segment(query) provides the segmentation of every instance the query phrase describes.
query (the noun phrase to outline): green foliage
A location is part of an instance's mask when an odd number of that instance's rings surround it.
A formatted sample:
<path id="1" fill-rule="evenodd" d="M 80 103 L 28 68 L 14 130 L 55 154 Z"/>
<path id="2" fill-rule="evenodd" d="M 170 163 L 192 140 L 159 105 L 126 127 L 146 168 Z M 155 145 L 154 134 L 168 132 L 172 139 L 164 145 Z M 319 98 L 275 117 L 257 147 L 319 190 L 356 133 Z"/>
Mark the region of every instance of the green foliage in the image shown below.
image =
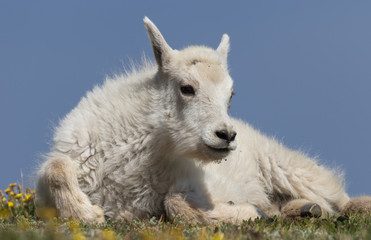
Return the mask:
<path id="1" fill-rule="evenodd" d="M 304 239 L 371 239 L 371 214 L 367 215 L 356 215 L 348 217 L 344 216 L 321 219 L 283 220 L 277 217 L 266 220 L 245 221 L 242 225 L 238 225 L 223 223 L 216 225 L 191 225 L 159 221 L 155 219 L 128 222 L 122 221 L 108 221 L 104 224 L 87 224 L 83 222 L 64 220 L 54 218 L 44 222 L 33 217 L 26 217 L 22 216 L 1 221 L 0 226 L 0 239 L 101 239 L 105 239 L 109 240 L 118 239 L 214 239 Z"/>
<path id="2" fill-rule="evenodd" d="M 19 185 L 17 191 L 14 184 L 5 194 L 0 192 L 2 198 L 0 208 L 0 239 L 18 240 L 27 239 L 58 239 L 62 240 L 102 239 L 108 240 L 121 239 L 207 239 L 215 240 L 230 239 L 371 239 L 371 214 L 356 214 L 348 216 L 329 217 L 325 219 L 308 218 L 297 220 L 284 220 L 279 217 L 246 221 L 239 225 L 224 223 L 213 225 L 188 225 L 179 217 L 172 222 L 168 222 L 153 218 L 146 220 L 136 220 L 129 222 L 108 220 L 103 224 L 88 224 L 83 222 L 52 218 L 46 221 L 42 221 L 35 216 L 35 208 L 33 202 L 34 192 L 29 189 L 23 193 L 23 187 Z M 13 206 L 9 206 L 9 202 L 13 202 Z"/>

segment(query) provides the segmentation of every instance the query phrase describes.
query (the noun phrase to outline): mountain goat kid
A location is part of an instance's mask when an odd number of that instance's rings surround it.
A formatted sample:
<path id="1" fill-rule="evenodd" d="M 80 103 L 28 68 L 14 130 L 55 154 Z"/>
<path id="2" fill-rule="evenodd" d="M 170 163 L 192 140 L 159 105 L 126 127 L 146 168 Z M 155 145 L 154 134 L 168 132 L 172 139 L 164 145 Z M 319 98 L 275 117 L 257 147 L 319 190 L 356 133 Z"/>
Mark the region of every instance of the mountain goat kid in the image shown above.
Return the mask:
<path id="1" fill-rule="evenodd" d="M 342 212 L 371 209 L 370 196 L 350 200 L 344 190 L 340 180 L 335 174 L 301 153 L 289 150 L 272 139 L 266 137 L 246 124 L 229 117 L 227 113 L 233 92 L 233 82 L 228 72 L 227 59 L 229 48 L 229 37 L 225 34 L 216 50 L 207 47 L 193 46 L 180 50 L 173 50 L 167 43 L 155 25 L 145 16 L 144 21 L 153 50 L 157 66 L 147 62 L 141 70 L 107 80 L 101 87 L 95 87 L 61 122 L 55 133 L 53 148 L 38 173 L 36 202 L 38 215 L 43 216 L 45 209 L 54 209 L 59 217 L 73 218 L 90 222 L 103 222 L 106 217 L 117 220 L 166 216 L 171 219 L 180 214 L 185 221 L 192 223 L 203 222 L 207 223 L 226 222 L 239 223 L 244 220 L 265 216 L 261 209 L 269 215 L 282 215 L 286 217 L 318 216 Z M 221 164 L 207 164 L 225 159 Z"/>
<path id="2" fill-rule="evenodd" d="M 235 207 L 225 203 L 214 203 L 209 197 L 208 192 L 203 183 L 203 173 L 199 165 L 225 158 L 236 146 L 236 133 L 227 112 L 231 99 L 233 82 L 228 72 L 227 55 L 229 48 L 229 37 L 225 34 L 216 50 L 207 47 L 193 46 L 180 51 L 174 50 L 168 45 L 158 29 L 146 16 L 144 21 L 158 67 L 147 65 L 140 71 L 112 79 L 107 79 L 103 86 L 94 88 L 61 122 L 55 133 L 53 148 L 38 173 L 36 205 L 38 209 L 38 214 L 42 215 L 43 209 L 55 209 L 58 217 L 79 219 L 90 222 L 103 222 L 105 216 L 114 219 L 128 219 L 165 215 L 170 219 L 179 214 L 188 222 L 213 222 L 222 221 L 239 222 L 245 219 L 260 217 L 259 210 L 247 203 Z"/>

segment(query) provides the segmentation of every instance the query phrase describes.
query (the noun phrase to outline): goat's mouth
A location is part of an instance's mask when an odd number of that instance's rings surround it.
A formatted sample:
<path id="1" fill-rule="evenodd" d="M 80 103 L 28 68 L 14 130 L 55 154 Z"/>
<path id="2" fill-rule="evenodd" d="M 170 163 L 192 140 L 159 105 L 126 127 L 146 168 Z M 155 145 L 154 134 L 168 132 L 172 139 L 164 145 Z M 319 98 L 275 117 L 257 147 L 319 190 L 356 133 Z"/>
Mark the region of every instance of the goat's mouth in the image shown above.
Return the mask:
<path id="1" fill-rule="evenodd" d="M 216 152 L 223 153 L 227 153 L 231 151 L 232 150 L 228 147 L 222 148 L 217 148 L 210 146 L 206 144 L 205 144 L 207 147 L 209 149 Z"/>
<path id="2" fill-rule="evenodd" d="M 218 161 L 225 158 L 229 155 L 231 151 L 230 146 L 211 146 L 205 143 L 204 143 L 200 150 L 201 150 L 201 155 L 195 157 L 203 162 L 209 162 Z"/>

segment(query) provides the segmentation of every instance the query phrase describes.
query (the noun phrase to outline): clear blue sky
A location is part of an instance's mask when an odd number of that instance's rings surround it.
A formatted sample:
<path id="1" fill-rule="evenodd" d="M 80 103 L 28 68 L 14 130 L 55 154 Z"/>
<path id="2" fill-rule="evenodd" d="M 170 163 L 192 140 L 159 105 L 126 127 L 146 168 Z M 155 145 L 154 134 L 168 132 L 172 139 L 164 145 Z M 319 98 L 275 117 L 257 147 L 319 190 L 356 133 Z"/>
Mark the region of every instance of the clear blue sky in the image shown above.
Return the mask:
<path id="1" fill-rule="evenodd" d="M 231 50 L 229 58 L 230 72 L 235 82 L 236 93 L 232 102 L 231 115 L 245 120 L 268 135 L 272 135 L 291 148 L 303 150 L 312 156 L 318 156 L 322 164 L 344 170 L 347 190 L 350 195 L 371 194 L 371 106 L 371 1 L 314 0 L 310 1 L 101 1 L 4 1 L 0 1 L 0 189 L 4 189 L 8 183 L 21 180 L 20 169 L 24 175 L 24 182 L 28 181 L 41 157 L 50 148 L 53 128 L 78 102 L 81 97 L 96 84 L 101 84 L 106 75 L 122 71 L 122 66 L 130 58 L 139 63 L 143 52 L 152 58 L 152 53 L 142 21 L 145 15 L 155 22 L 173 48 L 180 48 L 193 44 L 199 44 L 216 47 L 223 33 L 229 33 L 231 40 Z"/>

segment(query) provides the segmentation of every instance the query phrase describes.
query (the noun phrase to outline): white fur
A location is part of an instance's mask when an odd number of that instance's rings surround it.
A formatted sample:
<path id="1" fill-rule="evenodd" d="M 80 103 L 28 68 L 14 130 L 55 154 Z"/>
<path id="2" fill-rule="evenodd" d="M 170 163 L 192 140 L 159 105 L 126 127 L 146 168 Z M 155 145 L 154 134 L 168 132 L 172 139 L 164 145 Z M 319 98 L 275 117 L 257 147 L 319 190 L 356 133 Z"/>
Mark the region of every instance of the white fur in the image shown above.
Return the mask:
<path id="1" fill-rule="evenodd" d="M 227 54 L 229 46 L 229 37 L 225 34 L 217 50 L 199 46 L 190 47 L 180 51 L 171 49 L 165 41 L 158 29 L 149 19 L 145 17 L 144 22 L 152 45 L 157 63 L 157 67 L 147 62 L 139 71 L 109 79 L 102 86 L 96 87 L 83 98 L 75 109 L 67 115 L 55 132 L 53 148 L 47 160 L 40 169 L 37 190 L 37 204 L 39 209 L 47 207 L 55 208 L 59 216 L 76 218 L 88 221 L 102 221 L 103 214 L 97 206 L 102 208 L 105 216 L 116 219 L 127 219 L 159 216 L 165 212 L 171 217 L 177 214 L 186 215 L 192 221 L 215 221 L 219 218 L 203 184 L 203 174 L 196 162 L 200 161 L 207 162 L 217 160 L 227 156 L 230 151 L 236 148 L 236 143 L 231 139 L 227 140 L 217 136 L 215 132 L 224 130 L 230 139 L 233 129 L 227 110 L 232 92 L 232 81 L 227 70 Z M 183 93 L 182 87 L 193 87 L 194 94 Z M 246 218 L 259 216 L 250 206 L 247 212 L 251 212 Z M 220 216 L 220 218 L 233 220 L 233 216 Z"/>
<path id="2" fill-rule="evenodd" d="M 283 205 L 293 199 L 303 199 L 320 204 L 323 209 L 330 213 L 340 210 L 348 200 L 338 179 L 333 173 L 320 166 L 299 152 L 292 152 L 273 140 L 266 137 L 242 122 L 230 118 L 227 113 L 232 91 L 232 80 L 228 74 L 227 59 L 229 48 L 229 38 L 225 33 L 217 50 L 196 45 L 182 50 L 174 50 L 167 44 L 157 27 L 146 17 L 144 23 L 151 41 L 157 66 L 145 61 L 143 68 L 125 75 L 107 79 L 103 85 L 93 88 L 61 122 L 55 132 L 53 148 L 38 173 L 37 196 L 38 212 L 47 207 L 55 208 L 59 216 L 99 222 L 104 221 L 104 216 L 116 219 L 148 218 L 166 213 L 169 219 L 180 213 L 189 222 L 216 222 L 221 221 L 240 222 L 244 219 L 255 218 L 259 216 L 256 206 L 272 214 L 278 213 Z M 193 86 L 193 92 L 184 92 L 184 87 Z M 205 164 L 227 158 L 220 164 Z M 239 133 L 235 141 L 233 134 L 235 130 Z M 236 205 L 226 204 L 232 200 Z"/>
<path id="3" fill-rule="evenodd" d="M 349 200 L 349 198 L 345 192 L 342 183 L 342 177 L 337 173 L 317 164 L 316 160 L 308 157 L 301 152 L 290 150 L 274 139 L 265 136 L 245 123 L 238 120 L 233 120 L 233 124 L 238 133 L 237 138 L 238 145 L 237 149 L 228 156 L 226 161 L 223 161 L 219 164 L 209 164 L 204 167 L 205 173 L 206 185 L 213 200 L 223 202 L 232 201 L 237 204 L 248 202 L 262 209 L 271 215 L 275 214 L 279 214 L 282 207 L 291 200 L 296 199 L 305 199 L 312 203 L 316 203 L 321 206 L 325 213 L 332 214 L 340 212 Z"/>

